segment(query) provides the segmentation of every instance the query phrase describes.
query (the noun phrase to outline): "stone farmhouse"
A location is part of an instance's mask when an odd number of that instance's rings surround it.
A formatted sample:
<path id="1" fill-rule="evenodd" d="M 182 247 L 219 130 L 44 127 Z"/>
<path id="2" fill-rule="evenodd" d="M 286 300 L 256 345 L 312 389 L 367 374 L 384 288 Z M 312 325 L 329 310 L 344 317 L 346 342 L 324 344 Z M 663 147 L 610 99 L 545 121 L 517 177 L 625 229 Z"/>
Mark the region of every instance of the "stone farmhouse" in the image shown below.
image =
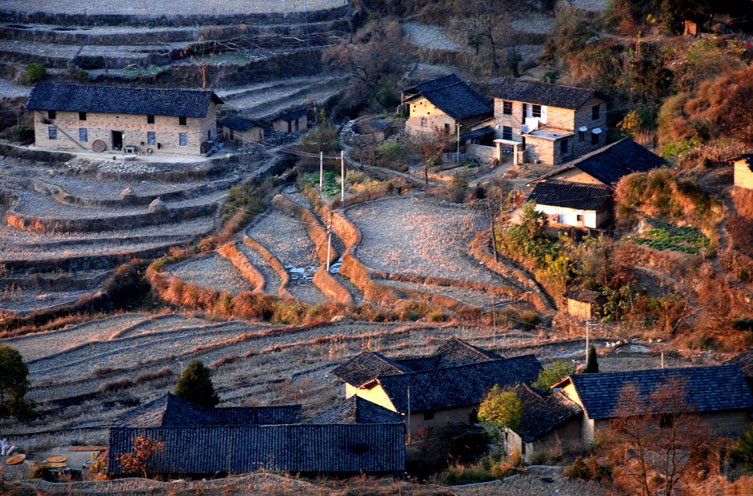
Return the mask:
<path id="1" fill-rule="evenodd" d="M 743 155 L 733 160 L 734 168 L 734 185 L 746 189 L 753 189 L 753 154 L 746 154 L 748 155 Z"/>
<path id="2" fill-rule="evenodd" d="M 494 101 L 494 123 L 499 159 L 503 147 L 513 148 L 518 161 L 555 165 L 566 162 L 606 145 L 606 123 L 607 105 L 606 100 L 593 90 L 510 78 L 504 78 L 490 91 Z"/>
<path id="3" fill-rule="evenodd" d="M 451 74 L 437 79 L 425 82 L 404 90 L 402 99 L 408 115 L 405 129 L 407 134 L 414 136 L 432 134 L 438 131 L 453 135 L 457 133 L 460 127 L 471 128 L 492 117 L 493 111 L 490 101 L 481 95 L 455 75 Z"/>
<path id="4" fill-rule="evenodd" d="M 231 116 L 218 121 L 218 132 L 222 135 L 223 141 L 240 145 L 254 143 L 264 143 L 264 127 L 256 121 L 237 116 Z"/>
<path id="5" fill-rule="evenodd" d="M 49 83 L 37 83 L 32 90 L 26 108 L 34 112 L 35 141 L 38 148 L 79 152 L 89 151 L 102 152 L 120 151 L 130 153 L 196 155 L 208 152 L 217 136 L 216 106 L 224 102 L 211 91 L 176 89 L 137 88 Z"/>
<path id="6" fill-rule="evenodd" d="M 262 469 L 313 474 L 324 473 L 349 475 L 369 473 L 401 475 L 405 466 L 404 426 L 401 420 L 389 422 L 353 421 L 345 416 L 310 424 L 300 423 L 300 406 L 207 409 L 169 394 L 153 402 L 142 406 L 109 431 L 108 473 L 115 476 L 125 475 L 118 455 L 133 452 L 133 439 L 143 436 L 162 441 L 164 448 L 148 460 L 149 473 L 197 477 L 233 473 L 253 472 Z"/>
<path id="7" fill-rule="evenodd" d="M 523 415 L 519 426 L 515 430 L 507 429 L 505 433 L 507 450 L 517 450 L 526 463 L 531 463 L 537 455 L 555 449 L 559 449 L 567 452 L 580 448 L 580 433 L 582 408 L 560 391 L 547 395 L 526 385 L 519 385 L 511 390 L 517 394 L 523 408 Z"/>
<path id="8" fill-rule="evenodd" d="M 488 391 L 497 384 L 503 387 L 533 382 L 542 368 L 533 354 L 506 359 L 453 338 L 440 346 L 433 356 L 400 360 L 393 360 L 373 352 L 364 352 L 335 369 L 333 373 L 346 384 L 346 397 L 357 396 L 403 416 L 411 435 L 428 432 L 452 423 L 475 423 L 478 407 Z"/>
<path id="9" fill-rule="evenodd" d="M 279 114 L 269 117 L 268 119 L 274 129 L 280 132 L 291 134 L 294 134 L 308 129 L 308 110 L 305 108 L 300 108 L 298 109 L 289 111 L 285 111 Z"/>
<path id="10" fill-rule="evenodd" d="M 601 228 L 611 220 L 612 212 L 612 195 L 620 179 L 627 175 L 638 172 L 644 172 L 666 165 L 664 160 L 630 139 L 626 138 L 580 157 L 541 177 L 527 199 L 536 202 L 536 210 L 546 214 L 549 224 L 554 227 Z"/>
<path id="11" fill-rule="evenodd" d="M 728 435 L 738 436 L 749 426 L 753 400 L 742 372 L 737 365 L 712 366 L 641 370 L 571 375 L 554 385 L 553 390 L 559 391 L 583 409 L 580 431 L 581 442 L 585 445 L 592 443 L 599 432 L 604 432 L 609 429 L 611 420 L 625 414 L 620 409 L 620 396 L 625 386 L 633 385 L 638 391 L 638 410 L 643 414 L 660 416 L 671 411 L 662 411 L 661 406 L 651 401 L 650 396 L 661 385 L 675 380 L 685 388 L 684 411 L 679 413 L 697 414 L 716 436 Z"/>

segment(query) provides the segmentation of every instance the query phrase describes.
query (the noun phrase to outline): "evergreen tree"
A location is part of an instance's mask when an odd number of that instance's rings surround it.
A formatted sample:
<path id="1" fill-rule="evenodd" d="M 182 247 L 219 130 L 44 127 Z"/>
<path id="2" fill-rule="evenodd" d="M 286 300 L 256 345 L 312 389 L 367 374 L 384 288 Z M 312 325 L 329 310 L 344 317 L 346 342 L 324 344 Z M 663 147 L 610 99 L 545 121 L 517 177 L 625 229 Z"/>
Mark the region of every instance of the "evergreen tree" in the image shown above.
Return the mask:
<path id="1" fill-rule="evenodd" d="M 594 346 L 591 345 L 588 352 L 587 361 L 584 373 L 598 373 L 599 369 L 597 359 L 597 354 Z"/>
<path id="2" fill-rule="evenodd" d="M 209 408 L 216 406 L 219 401 L 219 397 L 214 390 L 213 385 L 211 381 L 209 369 L 198 359 L 194 359 L 189 364 L 182 375 L 178 380 L 175 392 L 176 396 L 204 407 Z"/>
<path id="3" fill-rule="evenodd" d="M 8 346 L 2 346 L 0 349 L 0 418 L 6 418 L 12 415 L 22 418 L 27 417 L 33 413 L 33 403 L 23 399 L 29 388 L 28 372 L 28 368 L 21 355 L 18 351 Z"/>

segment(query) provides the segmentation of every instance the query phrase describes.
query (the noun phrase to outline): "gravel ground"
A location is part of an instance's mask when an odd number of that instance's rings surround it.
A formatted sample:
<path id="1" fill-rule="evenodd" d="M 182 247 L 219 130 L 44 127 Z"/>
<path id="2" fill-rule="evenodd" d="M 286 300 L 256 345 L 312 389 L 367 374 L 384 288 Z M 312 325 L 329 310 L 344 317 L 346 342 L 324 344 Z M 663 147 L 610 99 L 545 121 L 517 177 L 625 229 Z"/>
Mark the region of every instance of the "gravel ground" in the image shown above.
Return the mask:
<path id="1" fill-rule="evenodd" d="M 492 295 L 486 292 L 478 290 L 427 284 L 422 284 L 390 280 L 379 280 L 379 283 L 388 286 L 398 289 L 412 290 L 445 296 L 466 305 L 480 307 L 484 308 L 489 307 L 493 304 L 498 308 L 504 308 L 510 299 L 496 295 Z"/>
<path id="2" fill-rule="evenodd" d="M 254 249 L 243 243 L 239 243 L 238 246 L 239 251 L 243 253 L 252 265 L 261 273 L 264 278 L 264 286 L 263 291 L 268 294 L 277 295 L 281 284 L 281 279 L 272 266 Z"/>
<path id="3" fill-rule="evenodd" d="M 0 79 L 0 98 L 11 98 L 19 96 L 27 96 L 30 92 L 30 88 L 24 87 L 11 82 L 11 81 L 1 78 Z"/>
<path id="4" fill-rule="evenodd" d="M 367 266 L 390 273 L 400 273 L 422 276 L 432 276 L 499 284 L 503 282 L 497 275 L 481 266 L 466 253 L 475 233 L 485 228 L 486 221 L 481 214 L 456 207 L 445 206 L 415 197 L 398 197 L 363 204 L 347 210 L 347 216 L 360 230 L 363 238 L 355 255 Z"/>
<path id="5" fill-rule="evenodd" d="M 284 0 L 280 2 L 270 2 L 266 0 L 203 0 L 199 11 L 195 0 L 172 0 L 169 5 L 169 11 L 155 10 L 155 4 L 149 0 L 131 0 L 127 2 L 111 2 L 103 0 L 91 0 L 84 2 L 80 2 L 72 0 L 4 0 L 2 9 L 7 11 L 36 12 L 95 15 L 99 14 L 122 15 L 144 15 L 148 16 L 165 15 L 181 16 L 202 14 L 210 15 L 260 13 L 282 13 L 303 11 L 304 3 L 309 11 L 335 8 L 344 5 L 344 0 Z"/>
<path id="6" fill-rule="evenodd" d="M 533 13 L 527 13 L 527 14 L 519 16 L 512 21 L 511 26 L 515 31 L 522 33 L 548 34 L 553 27 L 556 20 L 555 17 Z"/>
<path id="7" fill-rule="evenodd" d="M 45 291 L 23 290 L 18 290 L 5 295 L 0 295 L 0 311 L 14 312 L 20 314 L 42 309 L 49 309 L 60 305 L 72 303 L 93 291 L 79 291 L 59 292 Z"/>
<path id="8" fill-rule="evenodd" d="M 470 51 L 470 49 L 459 45 L 448 38 L 446 34 L 446 29 L 442 27 L 416 23 L 402 23 L 403 29 L 407 34 L 413 44 L 430 48 L 459 51 Z"/>
<path id="9" fill-rule="evenodd" d="M 453 486 L 449 487 L 453 494 L 460 496 L 489 496 L 503 494 L 507 496 L 521 496 L 550 495 L 555 494 L 559 496 L 600 496 L 608 493 L 603 487 L 596 483 L 570 479 L 563 474 L 562 467 L 533 466 L 525 468 L 523 472 L 501 480 L 478 484 L 473 484 L 462 486 Z"/>
<path id="10" fill-rule="evenodd" d="M 253 286 L 243 277 L 235 266 L 228 260 L 215 253 L 197 257 L 170 267 L 169 273 L 186 282 L 194 283 L 201 287 L 210 288 L 230 293 L 234 296 L 244 291 L 253 291 Z"/>

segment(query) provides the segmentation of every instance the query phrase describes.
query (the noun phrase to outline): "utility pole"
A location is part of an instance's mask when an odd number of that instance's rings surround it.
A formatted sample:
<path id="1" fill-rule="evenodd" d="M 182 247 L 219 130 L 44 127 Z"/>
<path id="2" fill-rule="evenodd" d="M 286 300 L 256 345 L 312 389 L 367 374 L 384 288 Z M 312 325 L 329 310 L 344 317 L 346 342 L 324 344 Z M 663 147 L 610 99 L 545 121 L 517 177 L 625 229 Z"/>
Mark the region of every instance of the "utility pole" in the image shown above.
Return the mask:
<path id="1" fill-rule="evenodd" d="M 491 238 L 493 250 L 494 258 L 495 262 L 498 262 L 498 254 L 496 245 L 495 224 L 495 214 L 494 210 L 491 205 L 492 201 L 491 199 L 487 199 L 487 204 L 488 212 L 490 220 L 491 232 Z"/>
<path id="2" fill-rule="evenodd" d="M 319 183 L 320 189 L 320 197 L 323 193 L 323 153 L 324 152 L 320 151 L 320 179 Z"/>
<path id="3" fill-rule="evenodd" d="M 589 348 L 590 336 L 590 332 L 591 322 L 589 319 L 586 323 L 586 363 L 588 360 Z"/>
<path id="4" fill-rule="evenodd" d="M 664 351 L 662 350 L 661 352 L 660 365 L 661 363 L 660 368 L 662 369 L 666 368 L 664 366 Z"/>
<path id="5" fill-rule="evenodd" d="M 456 125 L 457 145 L 456 160 L 459 164 L 460 161 L 459 159 L 460 147 L 460 122 L 456 120 Z"/>
<path id="6" fill-rule="evenodd" d="M 407 389 L 407 427 L 408 441 L 408 445 L 412 444 L 411 443 L 411 400 L 410 387 L 408 384 Z"/>
<path id="7" fill-rule="evenodd" d="M 345 207 L 345 176 L 344 153 L 344 149 L 341 152 L 341 205 L 344 210 Z"/>

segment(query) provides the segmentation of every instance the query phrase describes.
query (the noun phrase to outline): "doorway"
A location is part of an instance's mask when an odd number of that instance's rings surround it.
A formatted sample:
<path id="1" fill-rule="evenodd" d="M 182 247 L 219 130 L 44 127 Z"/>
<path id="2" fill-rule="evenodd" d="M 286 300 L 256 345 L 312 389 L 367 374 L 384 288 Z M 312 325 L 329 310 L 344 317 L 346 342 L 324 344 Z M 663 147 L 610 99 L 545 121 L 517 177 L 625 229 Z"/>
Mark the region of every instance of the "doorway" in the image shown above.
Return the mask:
<path id="1" fill-rule="evenodd" d="M 112 149 L 115 150 L 120 150 L 122 149 L 123 141 L 123 133 L 120 131 L 113 131 L 111 132 L 112 136 Z"/>

